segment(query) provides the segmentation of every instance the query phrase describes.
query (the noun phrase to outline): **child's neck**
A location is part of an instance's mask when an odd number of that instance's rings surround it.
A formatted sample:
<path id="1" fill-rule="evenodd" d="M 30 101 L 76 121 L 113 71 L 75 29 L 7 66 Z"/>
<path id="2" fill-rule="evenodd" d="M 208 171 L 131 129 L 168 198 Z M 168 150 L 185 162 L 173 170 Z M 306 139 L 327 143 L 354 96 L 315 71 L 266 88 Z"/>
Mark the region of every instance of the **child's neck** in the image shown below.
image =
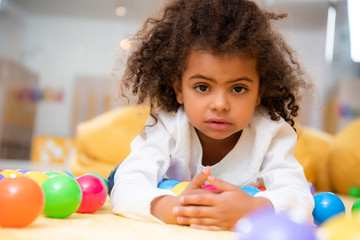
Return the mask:
<path id="1" fill-rule="evenodd" d="M 234 147 L 238 141 L 241 135 L 242 131 L 240 131 L 236 133 L 225 139 L 219 140 L 211 139 L 198 132 L 198 134 L 202 147 L 203 152 L 202 159 L 202 165 L 205 166 L 211 166 L 216 164 L 222 160 Z"/>

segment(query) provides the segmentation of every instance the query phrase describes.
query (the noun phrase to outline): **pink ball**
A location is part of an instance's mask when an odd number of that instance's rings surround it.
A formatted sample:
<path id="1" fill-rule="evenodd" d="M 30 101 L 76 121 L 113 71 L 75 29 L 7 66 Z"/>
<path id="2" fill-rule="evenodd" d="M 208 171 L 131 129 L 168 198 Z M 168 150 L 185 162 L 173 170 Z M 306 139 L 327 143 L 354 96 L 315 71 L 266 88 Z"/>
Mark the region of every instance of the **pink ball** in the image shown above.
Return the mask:
<path id="1" fill-rule="evenodd" d="M 219 191 L 219 190 L 210 184 L 206 184 L 202 185 L 202 188 L 205 189 L 212 191 Z"/>
<path id="2" fill-rule="evenodd" d="M 81 188 L 82 194 L 82 200 L 80 205 L 78 209 L 77 210 L 78 213 L 93 213 L 100 209 L 104 204 L 106 200 L 107 196 L 107 190 L 105 185 L 103 181 L 97 177 L 92 175 L 83 175 L 76 178 L 76 179 L 79 184 Z"/>

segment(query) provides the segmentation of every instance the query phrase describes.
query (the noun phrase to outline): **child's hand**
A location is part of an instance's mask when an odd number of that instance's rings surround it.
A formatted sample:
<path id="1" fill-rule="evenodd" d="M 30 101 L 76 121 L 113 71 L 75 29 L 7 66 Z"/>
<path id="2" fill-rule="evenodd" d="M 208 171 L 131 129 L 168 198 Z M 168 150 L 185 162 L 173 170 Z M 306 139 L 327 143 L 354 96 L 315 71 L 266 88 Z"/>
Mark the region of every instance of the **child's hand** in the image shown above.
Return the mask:
<path id="1" fill-rule="evenodd" d="M 195 228 L 211 230 L 232 230 L 239 219 L 254 210 L 266 206 L 272 206 L 268 199 L 252 197 L 236 186 L 209 175 L 207 181 L 220 191 L 219 193 L 215 194 L 208 191 L 205 193 L 198 194 L 194 191 L 195 194 L 181 196 L 180 201 L 180 206 L 175 207 L 173 212 L 177 217 L 177 223 L 184 225 L 189 225 Z M 199 177 L 198 180 L 203 179 Z M 199 182 L 198 184 L 195 186 L 199 186 Z"/>
<path id="2" fill-rule="evenodd" d="M 210 167 L 205 167 L 203 171 L 197 174 L 184 190 L 181 194 L 180 197 L 183 196 L 197 194 L 204 194 L 204 193 L 208 194 L 210 192 L 207 190 L 202 189 L 203 184 L 205 183 L 210 175 L 210 171 L 211 171 Z"/>

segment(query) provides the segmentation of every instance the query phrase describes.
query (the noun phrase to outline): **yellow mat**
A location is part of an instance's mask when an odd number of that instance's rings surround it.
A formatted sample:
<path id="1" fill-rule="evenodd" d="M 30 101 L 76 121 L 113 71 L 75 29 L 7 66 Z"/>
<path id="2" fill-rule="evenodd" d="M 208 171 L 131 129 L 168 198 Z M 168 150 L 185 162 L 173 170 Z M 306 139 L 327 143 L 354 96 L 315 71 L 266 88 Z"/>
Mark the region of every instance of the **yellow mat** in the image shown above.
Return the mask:
<path id="1" fill-rule="evenodd" d="M 93 214 L 85 214 L 73 213 L 69 218 L 61 219 L 49 218 L 41 214 L 32 224 L 25 228 L 18 229 L 6 228 L 0 228 L 0 240 L 7 240 L 23 239 L 30 240 L 58 240 L 70 240 L 74 239 L 79 240 L 83 239 L 89 240 L 93 239 L 142 240 L 156 239 L 157 240 L 197 240 L 201 239 L 212 240 L 235 240 L 235 233 L 226 231 L 216 232 L 192 229 L 188 227 L 141 222 L 125 218 L 112 214 L 109 202 L 108 200 L 103 208 Z"/>
<path id="2" fill-rule="evenodd" d="M 204 239 L 209 240 L 235 240 L 236 236 L 234 232 L 224 231 L 211 231 L 199 230 L 181 226 L 152 223 L 148 223 L 129 219 L 116 215 L 112 214 L 109 200 L 102 209 L 93 214 L 85 214 L 73 213 L 69 218 L 61 219 L 49 218 L 41 214 L 32 224 L 25 228 L 18 229 L 6 228 L 0 228 L 0 240 L 14 240 L 18 239 L 35 240 L 58 240 L 70 240 L 74 239 L 79 240 L 103 239 L 134 240 L 194 240 Z M 341 196 L 346 208 L 347 214 L 350 214 L 351 207 L 355 199 L 345 196 Z"/>

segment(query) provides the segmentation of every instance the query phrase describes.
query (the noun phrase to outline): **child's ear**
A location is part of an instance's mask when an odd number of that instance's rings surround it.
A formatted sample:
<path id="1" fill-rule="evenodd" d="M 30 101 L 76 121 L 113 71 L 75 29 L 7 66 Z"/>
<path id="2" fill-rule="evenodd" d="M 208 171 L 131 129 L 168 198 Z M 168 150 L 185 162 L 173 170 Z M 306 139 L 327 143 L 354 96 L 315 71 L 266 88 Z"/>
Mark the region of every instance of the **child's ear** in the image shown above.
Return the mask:
<path id="1" fill-rule="evenodd" d="M 260 105 L 261 101 L 261 95 L 258 95 L 256 103 L 256 106 Z"/>
<path id="2" fill-rule="evenodd" d="M 177 100 L 179 104 L 183 104 L 184 103 L 183 98 L 182 92 L 181 89 L 181 81 L 178 79 L 177 79 L 173 81 L 173 86 L 176 96 Z"/>
<path id="3" fill-rule="evenodd" d="M 264 92 L 264 88 L 261 87 L 259 90 L 258 96 L 257 97 L 256 106 L 260 105 L 262 96 Z"/>

